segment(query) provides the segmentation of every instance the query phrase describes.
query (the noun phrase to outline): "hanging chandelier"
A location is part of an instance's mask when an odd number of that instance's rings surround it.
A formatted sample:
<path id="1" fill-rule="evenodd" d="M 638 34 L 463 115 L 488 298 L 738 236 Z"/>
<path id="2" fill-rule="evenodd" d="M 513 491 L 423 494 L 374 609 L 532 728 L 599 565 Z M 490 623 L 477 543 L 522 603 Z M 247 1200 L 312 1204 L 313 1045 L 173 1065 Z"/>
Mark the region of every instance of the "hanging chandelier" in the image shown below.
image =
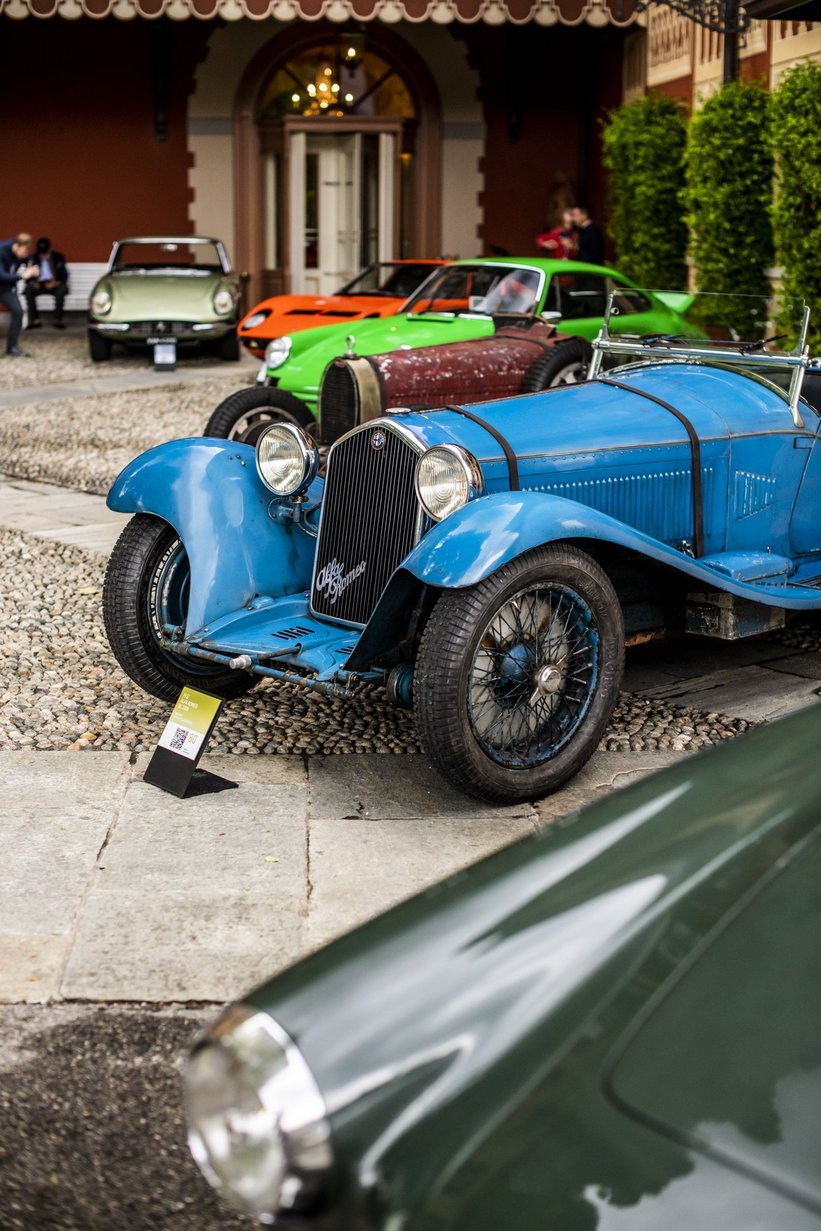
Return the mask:
<path id="1" fill-rule="evenodd" d="M 360 77 L 356 70 L 361 67 L 363 49 L 361 36 L 353 36 L 347 39 L 338 39 L 333 56 L 323 55 L 320 59 L 312 80 L 304 83 L 295 78 L 296 88 L 290 97 L 295 112 L 307 116 L 329 115 L 342 116 L 351 112 L 359 101 L 356 95 L 354 77 Z"/>

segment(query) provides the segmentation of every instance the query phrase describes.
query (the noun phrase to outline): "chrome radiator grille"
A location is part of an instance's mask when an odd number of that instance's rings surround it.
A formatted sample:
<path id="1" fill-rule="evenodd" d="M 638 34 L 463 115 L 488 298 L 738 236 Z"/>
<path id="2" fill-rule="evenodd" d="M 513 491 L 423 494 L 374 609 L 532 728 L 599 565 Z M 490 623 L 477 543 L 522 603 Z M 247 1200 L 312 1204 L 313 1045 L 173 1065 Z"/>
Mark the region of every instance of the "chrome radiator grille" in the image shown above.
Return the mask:
<path id="1" fill-rule="evenodd" d="M 357 425 L 359 418 L 359 396 L 356 379 L 348 364 L 331 363 L 324 374 L 319 396 L 319 416 L 322 443 L 332 444 L 348 431 Z"/>
<path id="2" fill-rule="evenodd" d="M 317 614 L 352 624 L 366 624 L 390 575 L 419 539 L 422 513 L 414 492 L 413 479 L 419 451 L 395 429 L 380 422 L 363 427 L 334 446 L 329 456 L 311 597 L 312 610 Z"/>

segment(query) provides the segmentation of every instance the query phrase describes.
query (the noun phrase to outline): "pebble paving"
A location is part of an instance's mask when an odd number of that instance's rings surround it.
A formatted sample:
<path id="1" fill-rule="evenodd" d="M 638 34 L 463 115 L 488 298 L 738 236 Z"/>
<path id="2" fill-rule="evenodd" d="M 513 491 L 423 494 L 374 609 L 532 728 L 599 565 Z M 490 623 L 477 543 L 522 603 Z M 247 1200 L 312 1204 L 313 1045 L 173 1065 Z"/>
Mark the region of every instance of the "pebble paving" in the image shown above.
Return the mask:
<path id="1" fill-rule="evenodd" d="M 4 633 L 4 668 L 0 683 L 0 749 L 71 749 L 144 751 L 153 748 L 169 711 L 168 704 L 149 697 L 124 677 L 108 647 L 101 616 L 101 592 L 105 565 L 100 555 L 8 530 L 0 532 L 0 616 Z M 7 407 L 0 414 L 0 472 L 15 477 L 43 480 L 77 490 L 105 493 L 121 467 L 140 451 L 169 438 L 198 434 L 216 403 L 243 383 L 240 372 L 218 370 L 193 386 L 176 383 L 172 377 L 156 387 Z M 305 693 L 294 686 L 266 680 L 246 697 L 228 704 L 212 737 L 211 750 L 249 755 L 286 753 L 325 754 L 368 752 L 401 753 L 419 751 L 412 714 L 389 704 L 381 689 L 365 687 L 343 700 Z M 600 747 L 608 751 L 692 750 L 722 742 L 755 725 L 746 721 L 623 692 Z M 83 338 L 73 337 L 27 340 L 26 345 L 36 353 L 33 360 L 8 361 L 0 372 L 3 388 L 81 379 L 90 367 Z M 791 626 L 777 638 L 800 649 L 821 649 L 821 625 L 809 619 Z M 145 359 L 126 357 L 105 365 L 107 375 L 118 364 L 145 371 Z"/>

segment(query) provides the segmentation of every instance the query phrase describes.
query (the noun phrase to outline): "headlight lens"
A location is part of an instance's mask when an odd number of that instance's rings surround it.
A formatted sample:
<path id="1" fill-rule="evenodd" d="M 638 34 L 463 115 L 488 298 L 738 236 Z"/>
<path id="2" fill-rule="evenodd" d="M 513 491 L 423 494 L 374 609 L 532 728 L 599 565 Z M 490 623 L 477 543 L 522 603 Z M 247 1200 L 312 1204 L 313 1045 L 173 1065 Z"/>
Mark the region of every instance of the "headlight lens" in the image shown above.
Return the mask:
<path id="1" fill-rule="evenodd" d="M 222 314 L 229 313 L 233 309 L 235 301 L 234 295 L 226 288 L 222 288 L 216 291 L 213 301 L 215 312 Z"/>
<path id="2" fill-rule="evenodd" d="M 94 292 L 91 301 L 92 310 L 98 315 L 104 315 L 110 311 L 112 304 L 112 299 L 110 293 L 105 289 L 102 288 Z"/>
<path id="3" fill-rule="evenodd" d="M 256 465 L 261 479 L 278 497 L 294 496 L 305 490 L 315 476 L 318 466 L 318 453 L 304 431 L 298 426 L 288 423 L 274 423 L 262 432 L 256 443 Z"/>
<path id="4" fill-rule="evenodd" d="M 287 1034 L 265 1013 L 240 1005 L 231 1007 L 193 1051 L 184 1070 L 184 1097 L 189 1149 L 207 1180 L 235 1207 L 259 1217 L 285 1209 L 303 1211 L 312 1204 L 333 1163 L 325 1105 L 309 1067 Z"/>
<path id="5" fill-rule="evenodd" d="M 269 342 L 265 352 L 265 359 L 266 365 L 270 368 L 276 368 L 282 365 L 288 357 L 291 351 L 292 341 L 289 336 L 276 338 Z"/>
<path id="6" fill-rule="evenodd" d="M 481 470 L 472 455 L 458 446 L 445 445 L 432 448 L 423 455 L 417 464 L 415 482 L 417 496 L 427 513 L 436 521 L 440 521 L 481 493 L 483 484 Z"/>
<path id="7" fill-rule="evenodd" d="M 242 330 L 249 330 L 257 327 L 263 323 L 270 315 L 269 311 L 265 310 L 254 313 L 243 321 L 241 325 Z"/>

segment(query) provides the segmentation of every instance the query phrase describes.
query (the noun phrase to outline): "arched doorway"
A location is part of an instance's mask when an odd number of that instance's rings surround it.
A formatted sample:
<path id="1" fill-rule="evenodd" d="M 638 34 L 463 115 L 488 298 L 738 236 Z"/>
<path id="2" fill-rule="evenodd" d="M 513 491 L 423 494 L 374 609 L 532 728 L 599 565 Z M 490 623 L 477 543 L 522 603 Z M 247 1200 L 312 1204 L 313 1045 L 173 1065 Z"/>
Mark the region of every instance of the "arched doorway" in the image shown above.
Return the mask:
<path id="1" fill-rule="evenodd" d="M 274 40 L 255 58 L 240 86 L 236 119 L 238 252 L 244 267 L 252 273 L 252 294 L 266 295 L 290 291 L 323 294 L 337 289 L 369 262 L 401 256 L 429 256 L 439 254 L 441 225 L 438 187 L 441 175 L 439 105 L 435 87 L 424 64 L 402 40 L 385 31 L 346 31 L 327 26 L 294 32 Z"/>

